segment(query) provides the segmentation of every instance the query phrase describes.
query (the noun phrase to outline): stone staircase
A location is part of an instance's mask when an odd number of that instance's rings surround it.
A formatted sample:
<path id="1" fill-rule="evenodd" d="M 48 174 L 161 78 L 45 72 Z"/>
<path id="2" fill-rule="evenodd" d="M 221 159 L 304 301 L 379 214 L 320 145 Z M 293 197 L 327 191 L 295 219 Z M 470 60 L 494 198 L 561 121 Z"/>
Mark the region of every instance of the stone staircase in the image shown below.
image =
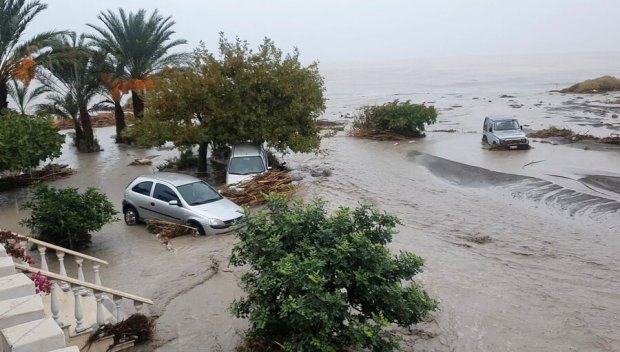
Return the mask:
<path id="1" fill-rule="evenodd" d="M 0 242 L 0 352 L 46 352 L 77 351 L 81 349 L 92 352 L 119 351 L 132 347 L 135 340 L 121 341 L 115 345 L 113 335 L 99 338 L 85 349 L 87 342 L 100 325 L 119 322 L 125 318 L 121 311 L 121 301 L 126 299 L 132 301 L 137 312 L 144 304 L 154 304 L 145 298 L 108 288 L 101 285 L 99 270 L 101 264 L 107 264 L 106 261 L 33 239 L 15 234 L 19 240 L 19 245 L 36 244 L 40 255 L 40 269 L 21 263 L 8 255 Z M 35 294 L 35 283 L 23 273 L 40 273 L 52 282 L 51 292 L 47 295 Z M 67 276 L 63 258 L 68 254 L 73 256 L 78 267 L 77 279 Z M 59 274 L 48 271 L 46 253 L 48 249 L 54 250 L 58 259 Z M 92 262 L 93 266 L 95 283 L 85 282 L 82 265 L 85 260 Z"/>

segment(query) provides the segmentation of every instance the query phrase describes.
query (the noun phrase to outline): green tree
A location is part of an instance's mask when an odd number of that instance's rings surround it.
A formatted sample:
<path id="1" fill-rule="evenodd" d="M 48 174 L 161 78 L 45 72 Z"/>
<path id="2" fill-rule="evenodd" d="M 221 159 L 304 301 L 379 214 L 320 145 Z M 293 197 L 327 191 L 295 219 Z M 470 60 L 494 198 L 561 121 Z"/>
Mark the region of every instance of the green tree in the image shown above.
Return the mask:
<path id="1" fill-rule="evenodd" d="M 49 97 L 50 102 L 39 107 L 45 111 L 65 117 L 71 116 L 76 127 L 75 144 L 80 152 L 95 152 L 101 150 L 95 138 L 90 113 L 95 106 L 93 102 L 103 91 L 100 81 L 101 63 L 103 58 L 86 43 L 83 35 L 79 36 L 75 33 L 70 33 L 63 36 L 62 40 L 54 49 L 58 51 L 57 57 L 44 65 L 45 69 L 40 70 L 39 79 L 52 93 Z"/>
<path id="2" fill-rule="evenodd" d="M 12 98 L 18 109 L 18 112 L 23 115 L 27 115 L 27 109 L 31 102 L 44 94 L 49 92 L 49 88 L 45 86 L 39 86 L 33 89 L 30 89 L 29 86 L 16 80 L 12 80 L 10 84 L 7 86 L 10 97 Z"/>
<path id="3" fill-rule="evenodd" d="M 91 241 L 91 232 L 98 231 L 107 223 L 119 220 L 113 215 L 117 214 L 114 207 L 105 194 L 100 192 L 93 188 L 89 188 L 83 193 L 79 193 L 78 188 L 57 189 L 46 184 L 40 183 L 33 187 L 33 198 L 24 204 L 25 208 L 32 209 L 30 218 L 22 220 L 21 224 L 25 225 L 42 240 L 72 249 L 79 249 L 87 247 Z"/>
<path id="4" fill-rule="evenodd" d="M 256 51 L 250 49 L 248 43 L 240 40 L 230 42 L 221 34 L 218 57 L 209 52 L 202 46 L 194 51 L 193 60 L 188 66 L 165 70 L 155 79 L 154 89 L 149 95 L 145 117 L 137 123 L 132 135 L 144 144 L 161 144 L 169 140 L 178 145 L 199 145 L 199 172 L 205 172 L 207 144 L 211 143 L 215 145 L 234 144 L 250 140 L 256 143 L 266 142 L 279 151 L 306 152 L 318 149 L 320 140 L 316 119 L 325 109 L 324 84 L 316 63 L 305 66 L 300 63 L 298 50 L 286 55 L 267 37 Z"/>
<path id="5" fill-rule="evenodd" d="M 64 141 L 64 136 L 58 133 L 49 120 L 41 117 L 22 116 L 10 110 L 6 110 L 2 119 L 0 119 L 0 172 L 6 171 L 23 172 L 39 165 L 42 161 L 59 157 L 61 154 L 61 148 Z"/>
<path id="6" fill-rule="evenodd" d="M 149 17 L 146 10 L 140 9 L 135 13 L 131 12 L 127 13 L 119 7 L 118 14 L 108 10 L 99 14 L 98 18 L 104 26 L 89 24 L 87 25 L 96 31 L 96 35 L 89 36 L 102 51 L 110 54 L 118 64 L 115 68 L 123 68 L 122 72 L 114 70 L 115 79 L 124 81 L 123 86 L 132 91 L 132 103 L 135 117 L 142 117 L 144 109 L 143 95 L 150 85 L 149 81 L 152 75 L 167 66 L 183 61 L 186 57 L 184 53 L 168 54 L 171 49 L 182 44 L 186 44 L 186 40 L 173 40 L 171 36 L 175 33 L 172 29 L 175 23 L 170 16 L 164 18 L 156 9 Z"/>
<path id="7" fill-rule="evenodd" d="M 349 347 L 377 351 L 390 351 L 398 347 L 398 340 L 383 328 L 392 323 L 405 327 L 416 323 L 437 307 L 437 302 L 413 281 L 413 277 L 422 270 L 423 259 L 411 253 L 391 254 L 387 246 L 392 240 L 397 218 L 383 213 L 368 205 L 362 205 L 355 209 L 341 208 L 332 215 L 327 215 L 322 201 L 304 204 L 300 201 L 289 204 L 286 199 L 270 197 L 266 209 L 249 217 L 238 235 L 240 240 L 234 247 L 231 263 L 236 266 L 249 265 L 250 270 L 242 276 L 241 282 L 248 295 L 230 305 L 232 313 L 238 317 L 249 318 L 250 328 L 247 334 L 249 343 L 287 351 L 342 351 Z"/>
<path id="8" fill-rule="evenodd" d="M 383 132 L 388 131 L 407 136 L 421 136 L 425 128 L 425 124 L 432 124 L 436 122 L 437 116 L 437 112 L 433 106 L 428 107 L 422 104 L 414 104 L 409 101 L 401 102 L 397 100 L 383 104 L 384 105 L 365 106 L 361 108 L 353 123 L 354 136 L 356 131 Z"/>
<path id="9" fill-rule="evenodd" d="M 34 74 L 32 60 L 29 56 L 35 54 L 41 49 L 55 42 L 60 32 L 52 31 L 41 33 L 29 39 L 24 40 L 24 35 L 31 21 L 48 6 L 38 1 L 12 0 L 0 0 L 0 112 L 8 107 L 8 103 L 7 99 L 9 90 L 8 85 L 12 78 L 21 77 L 27 84 Z M 39 55 L 38 61 L 47 55 Z M 29 72 L 22 72 L 25 70 Z"/>

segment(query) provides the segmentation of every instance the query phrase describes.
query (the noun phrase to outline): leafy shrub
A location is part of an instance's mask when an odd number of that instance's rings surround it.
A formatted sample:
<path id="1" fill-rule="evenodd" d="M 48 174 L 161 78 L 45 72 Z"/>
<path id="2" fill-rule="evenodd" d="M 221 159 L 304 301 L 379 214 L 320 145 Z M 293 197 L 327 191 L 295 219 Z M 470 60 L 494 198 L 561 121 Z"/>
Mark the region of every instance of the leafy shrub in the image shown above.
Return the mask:
<path id="1" fill-rule="evenodd" d="M 0 171 L 16 171 L 21 172 L 37 166 L 44 160 L 56 158 L 61 155 L 61 148 L 65 137 L 58 132 L 47 118 L 38 117 L 22 116 L 10 110 L 5 110 L 0 116 Z"/>
<path id="2" fill-rule="evenodd" d="M 284 198 L 270 197 L 266 209 L 249 217 L 239 233 L 240 242 L 234 247 L 231 263 L 236 266 L 249 265 L 251 270 L 242 276 L 242 285 L 249 295 L 232 303 L 230 310 L 237 317 L 249 318 L 250 326 L 246 341 L 252 350 L 269 349 L 292 351 L 341 351 L 347 348 L 359 348 L 377 351 L 390 351 L 398 347 L 398 340 L 383 328 L 392 323 L 405 327 L 418 322 L 438 305 L 411 279 L 422 270 L 423 260 L 412 253 L 402 252 L 397 255 L 391 254 L 387 246 L 391 241 L 398 218 L 381 213 L 367 204 L 354 209 L 340 208 L 334 215 L 328 216 L 321 201 L 305 204 L 299 201 L 289 204 Z"/>
<path id="3" fill-rule="evenodd" d="M 562 93 L 596 93 L 620 90 L 620 79 L 612 76 L 604 76 L 594 79 L 587 80 L 583 82 L 574 85 L 568 88 L 561 90 Z"/>
<path id="4" fill-rule="evenodd" d="M 33 189 L 33 198 L 23 206 L 32 210 L 30 218 L 22 220 L 22 224 L 26 226 L 42 240 L 72 249 L 86 248 L 91 242 L 91 231 L 98 231 L 107 223 L 119 220 L 113 216 L 117 213 L 106 195 L 93 188 L 88 188 L 85 192 L 80 194 L 77 188 L 58 189 L 39 182 Z"/>
<path id="5" fill-rule="evenodd" d="M 382 105 L 366 106 L 361 108 L 353 123 L 353 131 L 359 131 L 392 132 L 408 136 L 420 136 L 425 129 L 425 124 L 432 124 L 436 122 L 437 112 L 433 106 L 428 107 L 422 104 L 414 104 L 409 101 L 401 102 L 397 100 Z"/>

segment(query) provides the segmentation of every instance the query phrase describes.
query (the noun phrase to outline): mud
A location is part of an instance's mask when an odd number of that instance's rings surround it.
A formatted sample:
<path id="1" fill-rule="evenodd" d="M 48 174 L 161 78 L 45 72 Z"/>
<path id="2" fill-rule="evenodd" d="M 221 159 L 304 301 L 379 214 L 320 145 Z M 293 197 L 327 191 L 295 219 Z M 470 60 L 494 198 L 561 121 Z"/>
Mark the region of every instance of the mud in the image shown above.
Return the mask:
<path id="1" fill-rule="evenodd" d="M 301 197 L 321 196 L 331 207 L 354 206 L 362 200 L 374 202 L 378 207 L 401 218 L 403 223 L 392 244 L 393 250 L 410 250 L 426 259 L 426 270 L 418 279 L 440 302 L 440 310 L 416 327 L 396 330 L 403 336 L 403 351 L 620 351 L 620 240 L 619 191 L 620 149 L 585 150 L 579 147 L 535 143 L 530 151 L 489 151 L 481 146 L 479 130 L 486 113 L 511 113 L 535 130 L 554 125 L 606 137 L 617 119 L 584 110 L 584 106 L 561 104 L 569 100 L 585 100 L 548 91 L 572 82 L 600 75 L 599 69 L 615 75 L 617 58 L 608 57 L 568 63 L 564 60 L 538 60 L 532 63 L 431 62 L 367 66 L 325 67 L 328 99 L 327 120 L 340 121 L 360 106 L 398 99 L 433 102 L 440 112 L 438 124 L 429 128 L 453 132 L 431 132 L 422 140 L 380 142 L 346 137 L 346 130 L 324 140 L 319 154 L 289 155 L 283 159 L 303 177 Z M 228 267 L 228 258 L 235 239 L 233 235 L 173 238 L 173 251 L 169 251 L 142 226 L 128 226 L 121 222 L 108 225 L 95 236 L 89 253 L 111 262 L 101 273 L 104 285 L 153 299 L 156 305 L 146 311 L 158 316 L 155 342 L 140 351 L 232 351 L 242 336 L 248 322 L 230 317 L 226 306 L 243 293 L 238 285 L 241 269 Z M 96 187 L 107 193 L 119 210 L 124 188 L 136 176 L 151 171 L 177 153 L 173 150 L 146 150 L 113 145 L 113 126 L 95 130 L 104 152 L 79 156 L 67 145 L 60 161 L 78 169 L 78 174 L 52 183 L 57 186 Z M 17 222 L 28 215 L 18 207 L 28 195 L 28 189 L 0 193 L 0 226 L 27 233 Z M 575 116 L 599 119 L 603 126 L 581 126 Z M 126 166 L 139 157 L 153 160 L 153 166 Z M 308 170 L 330 169 L 330 177 L 311 177 Z M 57 262 L 48 256 L 52 271 L 57 269 Z M 126 303 L 122 309 L 128 315 L 134 308 Z M 68 273 L 75 274 L 75 264 L 69 263 Z M 87 269 L 86 278 L 91 281 L 92 273 Z M 512 97 L 497 99 L 502 93 Z M 524 105 L 516 110 L 512 104 Z"/>

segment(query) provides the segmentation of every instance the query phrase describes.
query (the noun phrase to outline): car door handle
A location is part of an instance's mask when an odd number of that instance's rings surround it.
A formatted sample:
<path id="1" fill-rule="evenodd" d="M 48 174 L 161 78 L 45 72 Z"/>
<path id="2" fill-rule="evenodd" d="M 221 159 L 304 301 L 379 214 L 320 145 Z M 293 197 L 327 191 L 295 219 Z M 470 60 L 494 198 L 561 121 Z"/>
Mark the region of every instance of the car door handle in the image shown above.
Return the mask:
<path id="1" fill-rule="evenodd" d="M 153 202 L 150 203 L 151 206 L 155 206 L 155 203 Z"/>

